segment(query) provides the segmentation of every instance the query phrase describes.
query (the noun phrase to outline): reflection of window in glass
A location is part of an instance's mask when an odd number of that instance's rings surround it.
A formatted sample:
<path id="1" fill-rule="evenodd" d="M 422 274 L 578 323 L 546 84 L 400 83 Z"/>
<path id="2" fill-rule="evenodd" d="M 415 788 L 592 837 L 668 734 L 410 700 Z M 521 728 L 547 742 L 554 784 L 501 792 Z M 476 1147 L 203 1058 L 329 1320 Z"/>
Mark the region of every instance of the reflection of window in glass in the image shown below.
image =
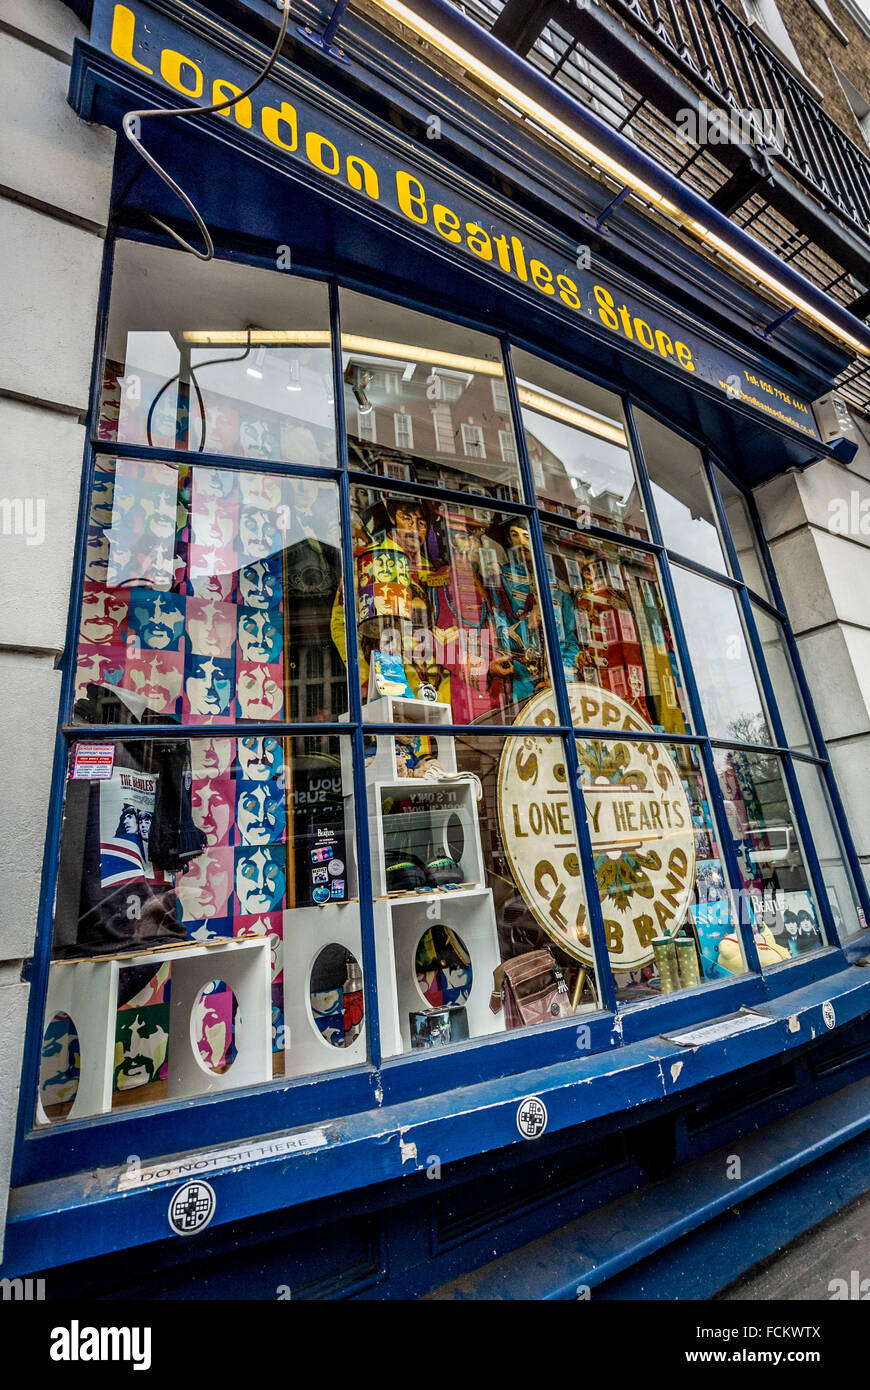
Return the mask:
<path id="1" fill-rule="evenodd" d="M 365 413 L 357 409 L 357 433 L 359 438 L 365 442 L 377 443 L 377 427 L 376 414 L 373 409 Z"/>
<path id="2" fill-rule="evenodd" d="M 626 701 L 642 720 L 663 732 L 682 733 L 689 731 L 686 703 L 675 649 L 653 558 L 643 553 L 548 526 L 544 527 L 544 542 L 563 667 L 567 681 L 600 687 Z M 594 712 L 588 706 L 583 722 L 588 723 Z"/>
<path id="3" fill-rule="evenodd" d="M 454 431 L 451 411 L 448 404 L 433 407 L 432 413 L 435 436 L 435 447 L 437 452 L 455 453 Z"/>
<path id="4" fill-rule="evenodd" d="M 466 457 L 485 458 L 485 450 L 483 432 L 480 426 L 464 422 L 461 427 L 463 450 Z M 499 431 L 500 438 L 503 432 Z"/>
<path id="5" fill-rule="evenodd" d="M 503 456 L 498 433 L 512 428 L 500 347 L 496 338 L 350 291 L 342 291 L 342 357 L 350 466 L 374 473 L 444 487 L 518 500 L 520 496 L 519 465 Z M 407 418 L 399 427 L 390 422 L 376 431 L 379 442 L 359 434 L 357 410 L 370 410 L 375 414 L 384 409 Z M 459 429 L 460 419 L 473 429 Z"/>
<path id="6" fill-rule="evenodd" d="M 716 476 L 731 537 L 736 550 L 742 578 L 751 589 L 770 601 L 772 597 L 765 567 L 762 561 L 758 541 L 746 498 L 720 469 L 716 469 Z"/>
<path id="7" fill-rule="evenodd" d="M 517 453 L 515 437 L 511 430 L 499 430 L 499 445 L 502 457 L 505 462 L 515 464 L 518 458 Z"/>
<path id="8" fill-rule="evenodd" d="M 619 400 L 611 394 L 526 352 L 513 351 L 526 442 L 540 505 L 587 524 L 592 523 L 631 534 L 648 535 L 625 433 Z"/>
<path id="9" fill-rule="evenodd" d="M 810 880 L 783 774 L 781 757 L 773 754 L 714 749 L 714 761 L 743 886 L 743 916 L 753 924 L 762 965 L 774 965 L 798 955 L 813 951 L 825 944 L 824 931 L 810 884 Z"/>
<path id="10" fill-rule="evenodd" d="M 308 653 L 334 641 L 343 647 L 337 488 L 334 483 L 186 464 L 101 458 L 95 472 L 81 614 L 74 716 L 85 723 L 174 721 L 191 724 L 229 724 L 239 720 L 277 721 L 285 718 Z"/>
<path id="11" fill-rule="evenodd" d="M 361 677 L 364 697 L 372 699 L 388 693 L 419 698 L 427 695 L 451 706 L 455 723 L 512 722 L 524 701 L 547 682 L 547 661 L 527 519 L 477 506 L 439 503 L 400 494 L 382 494 L 354 487 L 352 491 Z"/>
<path id="12" fill-rule="evenodd" d="M 404 412 L 394 413 L 394 434 L 396 446 L 401 449 L 412 449 L 414 444 L 412 420 L 410 416 Z"/>
<path id="13" fill-rule="evenodd" d="M 98 435 L 104 440 L 320 466 L 335 465 L 335 413 L 331 360 L 327 287 L 295 276 L 214 260 L 189 266 L 179 252 L 121 240 L 116 246 Z"/>
<path id="14" fill-rule="evenodd" d="M 804 808 L 837 932 L 841 940 L 865 928 L 865 916 L 860 904 L 853 877 L 847 865 L 843 843 L 836 823 L 822 772 L 817 766 L 794 759 L 793 763 Z"/>
<path id="15" fill-rule="evenodd" d="M 76 1089 L 70 1105 L 71 1059 L 66 1033 L 56 1024 L 46 1030 L 38 1122 L 95 1115 L 116 1108 L 192 1097 L 210 1091 L 201 1061 L 233 1087 L 249 1086 L 281 1075 L 315 1073 L 330 1064 L 296 1024 L 322 922 L 317 907 L 325 884 L 327 901 L 346 904 L 343 931 L 359 935 L 359 920 L 349 868 L 355 862 L 341 747 L 337 738 L 233 737 L 112 742 L 110 775 L 96 781 L 80 779 L 74 745 L 65 792 L 46 1019 L 51 1025 L 63 1001 L 80 1041 Z M 109 1052 L 94 1046 L 95 1031 L 114 1040 Z M 189 946 L 211 944 L 207 962 Z M 187 1006 L 172 1013 L 170 998 Z"/>
<path id="16" fill-rule="evenodd" d="M 756 675 L 750 656 L 735 596 L 732 590 L 674 564 L 672 574 L 690 658 L 693 667 L 708 730 L 711 736 L 745 742 L 771 744 L 774 740 L 768 724 Z"/>
<path id="17" fill-rule="evenodd" d="M 727 573 L 723 550 L 715 522 L 715 514 L 700 451 L 677 434 L 640 410 L 635 410 L 634 415 L 644 459 L 649 475 L 663 540 L 667 548 L 709 567 Z"/>

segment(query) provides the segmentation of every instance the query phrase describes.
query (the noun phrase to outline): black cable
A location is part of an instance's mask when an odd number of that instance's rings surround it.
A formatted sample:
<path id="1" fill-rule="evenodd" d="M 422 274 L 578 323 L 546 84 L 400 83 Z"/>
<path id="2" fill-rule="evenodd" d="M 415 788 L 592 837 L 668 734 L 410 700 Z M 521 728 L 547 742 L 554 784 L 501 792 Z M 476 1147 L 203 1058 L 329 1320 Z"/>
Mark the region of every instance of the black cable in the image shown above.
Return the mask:
<path id="1" fill-rule="evenodd" d="M 203 253 L 154 215 L 148 214 L 154 223 L 184 249 L 203 261 L 210 261 L 214 256 L 214 244 L 210 232 L 192 201 L 179 185 L 145 149 L 138 136 L 142 120 L 151 117 L 167 117 L 214 113 L 231 108 L 251 94 L 268 76 L 277 60 L 286 34 L 290 12 L 290 0 L 276 0 L 276 4 L 283 9 L 282 21 L 275 45 L 264 67 L 254 81 L 239 94 L 221 102 L 207 106 L 196 105 L 180 108 L 145 109 L 127 112 L 122 119 L 122 130 L 128 140 L 157 175 L 177 196 L 192 215 L 205 241 L 207 250 Z"/>
<path id="2" fill-rule="evenodd" d="M 201 420 L 201 439 L 197 452 L 204 452 L 206 439 L 206 419 L 202 394 L 196 375 L 197 372 L 215 364 L 241 361 L 250 355 L 252 349 L 251 340 L 251 328 L 247 329 L 248 341 L 244 352 L 234 357 L 218 357 L 190 366 L 189 371 L 190 378 L 197 396 Z M 154 410 L 159 400 L 167 389 L 182 376 L 180 371 L 166 381 L 154 397 L 150 405 L 146 421 L 146 437 L 148 446 L 152 447 L 151 426 Z"/>

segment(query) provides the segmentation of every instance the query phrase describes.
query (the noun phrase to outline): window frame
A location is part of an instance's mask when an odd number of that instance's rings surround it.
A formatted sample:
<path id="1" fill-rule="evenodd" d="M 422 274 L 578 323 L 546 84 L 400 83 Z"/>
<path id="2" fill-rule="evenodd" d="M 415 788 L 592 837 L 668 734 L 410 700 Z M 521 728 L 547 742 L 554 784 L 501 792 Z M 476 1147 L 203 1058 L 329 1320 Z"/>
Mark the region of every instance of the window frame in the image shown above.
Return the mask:
<path id="1" fill-rule="evenodd" d="M 62 685 L 36 942 L 28 973 L 31 986 L 13 1181 L 30 1181 L 123 1162 L 131 1151 L 149 1158 L 202 1145 L 202 1106 L 208 1103 L 210 1143 L 322 1121 L 371 1107 L 376 1086 L 383 1105 L 576 1058 L 576 1024 L 569 1020 L 462 1043 L 440 1052 L 381 1059 L 371 889 L 363 735 L 389 733 L 391 726 L 363 723 L 355 624 L 348 621 L 347 662 L 349 720 L 271 724 L 265 731 L 278 736 L 333 735 L 350 741 L 353 774 L 368 1061 L 343 1071 L 272 1081 L 213 1097 L 126 1108 L 100 1116 L 35 1130 L 34 1120 L 51 947 L 68 749 L 73 741 L 199 736 L 190 725 L 84 726 L 70 723 L 91 485 L 100 456 L 146 458 L 336 481 L 339 495 L 343 592 L 354 594 L 350 499 L 352 485 L 374 486 L 443 502 L 496 507 L 528 517 L 538 585 L 549 588 L 542 525 L 575 532 L 574 522 L 537 504 L 511 351 L 514 345 L 608 391 L 621 402 L 628 444 L 649 526 L 648 539 L 590 524 L 587 534 L 655 557 L 692 718 L 692 734 L 652 733 L 652 741 L 697 745 L 719 836 L 727 882 L 733 893 L 742 886 L 713 760 L 713 747 L 755 747 L 708 737 L 670 569 L 671 560 L 735 592 L 776 742 L 764 751 L 780 753 L 828 948 L 762 974 L 750 927 L 738 923 L 747 974 L 650 1001 L 617 1004 L 612 970 L 598 969 L 600 1011 L 584 1016 L 591 1052 L 606 1051 L 684 1023 L 693 1023 L 764 1000 L 843 968 L 846 943 L 852 957 L 867 949 L 870 927 L 840 942 L 791 760 L 810 762 L 821 770 L 858 902 L 870 923 L 870 902 L 752 493 L 705 441 L 678 425 L 653 402 L 516 335 L 496 334 L 472 318 L 434 310 L 418 294 L 400 296 L 354 278 L 305 268 L 304 277 L 328 286 L 336 426 L 336 466 L 325 468 L 101 441 L 97 431 L 116 244 L 122 240 L 172 247 L 170 241 L 126 229 L 109 231 L 101 287 L 66 641 L 61 661 Z M 350 468 L 342 386 L 339 290 L 345 286 L 497 338 L 501 347 L 523 499 L 515 502 L 408 481 L 401 483 Z M 730 574 L 712 571 L 665 548 L 632 409 L 635 405 L 699 449 Z M 551 732 L 563 740 L 596 959 L 607 962 L 605 928 L 595 879 L 574 734 L 600 738 L 602 730 L 573 728 L 552 604 L 541 602 L 542 616 L 559 723 Z M 817 753 L 813 756 L 788 749 L 751 608 L 754 602 L 780 627 Z M 773 602 L 744 583 L 716 475 L 717 467 L 744 498 Z M 445 726 L 444 731 L 500 738 L 528 733 L 521 725 Z M 225 737 L 260 732 L 254 725 L 220 727 Z"/>

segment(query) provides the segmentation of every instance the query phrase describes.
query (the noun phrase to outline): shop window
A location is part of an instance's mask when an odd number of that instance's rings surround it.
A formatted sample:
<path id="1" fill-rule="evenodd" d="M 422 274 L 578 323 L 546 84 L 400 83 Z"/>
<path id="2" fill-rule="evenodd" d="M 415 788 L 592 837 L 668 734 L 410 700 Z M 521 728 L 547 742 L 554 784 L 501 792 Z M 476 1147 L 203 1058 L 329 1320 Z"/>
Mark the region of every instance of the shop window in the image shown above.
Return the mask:
<path id="1" fill-rule="evenodd" d="M 116 248 L 98 433 L 102 441 L 330 467 L 336 466 L 335 413 L 327 288 L 322 284 L 217 260 L 202 264 L 169 250 L 121 240 Z"/>
<path id="2" fill-rule="evenodd" d="M 352 488 L 360 668 L 364 700 L 373 701 L 394 694 L 449 705 L 455 723 L 514 722 L 525 700 L 550 680 L 527 517 L 477 506 L 440 503 L 398 493 Z"/>
<path id="3" fill-rule="evenodd" d="M 838 936 L 842 939 L 866 928 L 865 915 L 861 907 L 852 874 L 847 864 L 841 836 L 832 811 L 830 799 L 821 769 L 816 765 L 795 758 L 793 764 L 804 808 Z"/>
<path id="4" fill-rule="evenodd" d="M 638 741 L 617 735 L 606 740 L 576 740 L 597 882 L 618 1001 L 628 1002 L 677 992 L 745 973 L 739 931 L 699 752 L 693 745 Z"/>
<path id="5" fill-rule="evenodd" d="M 341 291 L 342 357 L 350 468 L 382 475 L 518 501 L 521 495 L 518 464 L 504 457 L 499 434 L 513 431 L 499 342 L 487 335 L 349 291 Z M 399 408 L 409 422 L 402 434 L 390 424 L 382 429 L 378 418 L 388 413 L 393 418 Z M 371 435 L 358 431 L 359 416 L 375 419 Z"/>
<path id="6" fill-rule="evenodd" d="M 681 734 L 691 732 L 688 707 L 669 621 L 659 583 L 655 560 L 645 552 L 589 538 L 581 533 L 544 526 L 544 541 L 562 663 L 572 700 L 577 707 L 575 723 L 594 726 L 611 722 L 601 694 L 612 693 L 638 715 L 638 728 L 648 726 L 657 731 Z"/>
<path id="7" fill-rule="evenodd" d="M 781 624 L 753 602 L 752 611 L 770 681 L 775 694 L 776 704 L 784 729 L 786 744 L 795 751 L 811 755 L 817 752 L 810 730 L 802 697 L 799 690 Z"/>
<path id="8" fill-rule="evenodd" d="M 727 573 L 723 548 L 716 525 L 714 508 L 700 451 L 677 434 L 640 410 L 634 410 L 634 416 L 664 544 L 672 551 L 712 569 Z"/>
<path id="9" fill-rule="evenodd" d="M 342 536 L 338 483 L 317 470 L 337 465 L 328 302 L 325 286 L 218 263 L 202 271 L 174 252 L 118 247 L 101 419 L 88 526 L 37 1119 L 40 1124 L 249 1087 L 276 1077 L 314 1076 L 367 1061 L 363 937 L 373 945 L 379 1035 L 390 1058 L 593 1014 L 608 970 L 621 1006 L 744 975 L 741 931 L 752 930 L 764 969 L 827 944 L 800 836 L 808 821 L 837 930 L 848 936 L 864 925 L 780 622 L 751 598 L 757 643 L 745 635 L 740 578 L 731 576 L 701 452 L 638 411 L 642 458 L 633 459 L 619 398 L 526 352 L 512 352 L 531 479 L 544 522 L 523 508 L 520 456 L 498 339 L 358 294 L 340 291 L 352 533 Z M 359 900 L 347 644 L 357 642 L 373 894 Z M 722 473 L 717 478 L 742 577 L 761 600 L 770 594 L 746 500 Z M 644 459 L 669 561 L 650 541 L 639 478 Z M 607 950 L 593 950 L 588 895 L 599 894 Z M 792 758 L 771 751 L 778 725 L 761 692 L 772 688 Z M 592 851 L 585 860 L 573 816 L 582 800 Z M 342 544 L 355 579 L 351 599 L 342 592 Z M 566 697 L 572 731 L 554 734 Z M 342 728 L 292 734 L 296 722 Z M 706 728 L 696 728 L 692 675 Z M 506 738 L 481 725 L 523 726 Z M 231 455 L 219 467 L 196 451 Z"/>
<path id="10" fill-rule="evenodd" d="M 451 721 L 450 707 L 393 695 L 380 702 L 396 727 L 391 735 L 369 741 L 366 766 L 378 966 L 379 1021 L 385 1056 L 435 1049 L 512 1030 L 585 1016 L 598 1008 L 593 954 L 562 740 L 448 735 L 439 730 Z M 403 733 L 403 726 L 424 722 L 427 733 Z"/>
<path id="11" fill-rule="evenodd" d="M 756 744 L 774 744 L 734 591 L 675 564 L 671 570 L 691 660 L 710 737 Z"/>
<path id="12" fill-rule="evenodd" d="M 610 697 L 611 706 L 620 705 L 623 721 L 607 739 L 578 736 L 576 744 L 596 881 L 618 1001 L 629 1003 L 744 973 L 744 964 L 709 794 L 697 747 L 644 741 L 630 708 Z M 481 807 L 498 806 L 499 834 L 491 843 L 493 864 L 517 890 L 516 913 L 530 913 L 569 959 L 563 965 L 574 1005 L 597 977 L 578 845 L 570 813 L 563 742 L 545 732 L 506 742 L 500 751 L 496 784 L 488 785 L 489 763 L 465 761 L 461 753 L 473 744 L 441 738 L 433 721 L 432 737 L 419 742 L 402 738 L 399 726 L 393 742 L 380 739 L 376 754 L 385 773 L 393 756 L 408 788 L 396 820 L 395 866 L 384 871 L 400 878 L 407 893 L 425 888 L 426 853 L 438 855 L 434 873 L 451 876 L 459 891 L 473 888 L 480 871 L 474 845 L 464 857 L 444 848 L 423 815 L 421 840 L 413 841 L 413 806 L 409 796 L 420 778 L 420 804 L 431 794 L 455 793 L 465 771 L 475 771 L 482 788 Z M 546 731 L 557 720 L 552 692 L 543 690 L 524 706 L 523 723 Z M 378 767 L 371 771 L 370 817 L 378 815 Z M 440 772 L 429 787 L 428 761 L 438 762 Z M 538 945 L 537 938 L 527 938 L 530 949 Z"/>
<path id="13" fill-rule="evenodd" d="M 512 355 L 528 452 L 539 505 L 586 526 L 592 524 L 632 535 L 647 536 L 647 527 L 628 446 L 620 403 L 613 394 L 524 351 L 514 350 Z"/>
<path id="14" fill-rule="evenodd" d="M 295 719 L 296 693 L 313 659 L 321 663 L 337 642 L 342 648 L 338 495 L 337 485 L 316 480 L 187 464 L 100 457 L 95 471 L 88 531 L 77 663 L 74 718 L 83 723 L 174 722 L 193 725 Z"/>
<path id="15" fill-rule="evenodd" d="M 337 1064 L 312 996 L 331 990 L 331 1026 L 341 1001 L 354 1029 L 342 1065 L 364 1060 L 359 968 L 339 981 L 313 964 L 319 948 L 330 946 L 358 962 L 361 954 L 352 812 L 342 747 L 336 737 L 305 738 L 237 735 L 72 744 L 68 766 L 43 1052 L 39 1121 L 99 1115 L 121 1107 L 205 1095 L 289 1075 L 319 1072 Z"/>
<path id="16" fill-rule="evenodd" d="M 742 883 L 742 912 L 752 924 L 762 967 L 771 967 L 825 946 L 826 936 L 811 881 L 786 784 L 781 757 L 772 753 L 716 748 L 713 755 Z"/>
<path id="17" fill-rule="evenodd" d="M 741 576 L 750 589 L 772 604 L 773 598 L 765 564 L 762 558 L 756 529 L 753 523 L 747 499 L 721 470 L 714 468 L 732 542 L 736 551 Z"/>

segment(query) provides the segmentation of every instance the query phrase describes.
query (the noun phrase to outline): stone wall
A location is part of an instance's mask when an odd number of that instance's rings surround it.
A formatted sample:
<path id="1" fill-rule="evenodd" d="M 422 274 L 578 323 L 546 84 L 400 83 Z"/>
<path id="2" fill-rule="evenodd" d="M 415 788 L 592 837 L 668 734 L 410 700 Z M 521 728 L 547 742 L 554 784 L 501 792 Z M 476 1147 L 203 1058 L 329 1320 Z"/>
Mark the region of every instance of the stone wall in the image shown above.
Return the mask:
<path id="1" fill-rule="evenodd" d="M 0 493 L 0 660 L 7 727 L 0 811 L 0 1030 L 4 1063 L 0 1071 L 0 1241 L 4 1222 L 28 994 L 21 977 L 23 961 L 33 953 L 61 684 L 57 665 L 65 638 L 99 290 L 115 137 L 107 130 L 83 124 L 66 102 L 74 37 L 86 32 L 60 0 L 0 0 L 0 239 L 5 250 L 0 265 L 0 435 L 2 458 Z"/>

